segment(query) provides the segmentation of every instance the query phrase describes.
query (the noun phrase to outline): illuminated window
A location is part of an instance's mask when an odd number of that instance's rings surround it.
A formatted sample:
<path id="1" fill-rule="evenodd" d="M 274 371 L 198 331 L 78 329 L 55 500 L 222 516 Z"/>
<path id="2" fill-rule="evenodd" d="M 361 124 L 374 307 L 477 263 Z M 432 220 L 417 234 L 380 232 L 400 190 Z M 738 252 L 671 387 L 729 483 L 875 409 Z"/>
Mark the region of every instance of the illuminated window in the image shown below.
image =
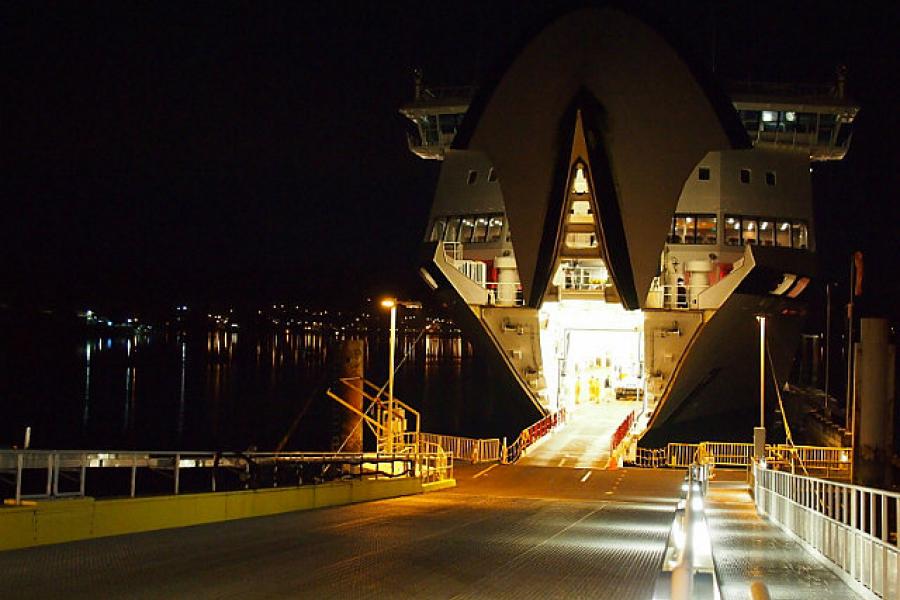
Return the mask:
<path id="1" fill-rule="evenodd" d="M 576 194 L 585 194 L 589 192 L 589 188 L 583 164 L 576 165 L 575 175 L 572 187 L 572 192 Z"/>
<path id="2" fill-rule="evenodd" d="M 724 232 L 726 245 L 738 246 L 742 243 L 741 239 L 742 221 L 741 217 L 737 216 L 726 216 L 725 221 L 725 228 Z"/>
<path id="3" fill-rule="evenodd" d="M 765 220 L 761 219 L 758 223 L 759 228 L 757 237 L 759 245 L 770 246 L 774 245 L 774 233 L 775 231 L 774 222 L 770 220 Z"/>
<path id="4" fill-rule="evenodd" d="M 751 173 L 749 169 L 740 169 L 740 179 L 741 183 L 748 184 L 750 183 Z"/>
<path id="5" fill-rule="evenodd" d="M 473 243 L 482 243 L 486 241 L 488 226 L 488 217 L 479 217 L 474 219 L 475 225 L 472 240 Z"/>
<path id="6" fill-rule="evenodd" d="M 475 217 L 461 217 L 458 241 L 466 243 L 472 241 L 472 237 L 475 227 Z"/>
<path id="7" fill-rule="evenodd" d="M 486 241 L 490 243 L 500 241 L 503 225 L 503 216 L 495 216 L 489 218 L 488 232 Z"/>
<path id="8" fill-rule="evenodd" d="M 696 244 L 717 244 L 717 217 L 714 215 L 696 215 Z"/>
<path id="9" fill-rule="evenodd" d="M 702 181 L 710 181 L 710 169 L 707 167 L 700 167 L 698 170 L 698 179 Z"/>
<path id="10" fill-rule="evenodd" d="M 756 219 L 749 217 L 742 217 L 742 240 L 744 245 L 752 245 L 758 243 L 758 228 Z"/>
<path id="11" fill-rule="evenodd" d="M 673 230 L 672 243 L 679 244 L 690 244 L 694 243 L 695 233 L 694 219 L 688 216 L 675 216 Z"/>
<path id="12" fill-rule="evenodd" d="M 593 233 L 566 233 L 565 246 L 570 249 L 589 249 L 598 247 L 598 241 L 596 235 Z"/>
<path id="13" fill-rule="evenodd" d="M 776 246 L 783 247 L 791 247 L 791 224 L 787 221 L 778 221 L 775 236 L 775 240 Z"/>
<path id="14" fill-rule="evenodd" d="M 765 173 L 765 180 L 767 185 L 771 186 L 775 186 L 776 184 L 776 176 L 775 172 L 769 171 Z"/>
<path id="15" fill-rule="evenodd" d="M 475 184 L 477 180 L 477 171 L 473 170 L 468 171 L 467 182 L 470 186 L 471 185 Z"/>

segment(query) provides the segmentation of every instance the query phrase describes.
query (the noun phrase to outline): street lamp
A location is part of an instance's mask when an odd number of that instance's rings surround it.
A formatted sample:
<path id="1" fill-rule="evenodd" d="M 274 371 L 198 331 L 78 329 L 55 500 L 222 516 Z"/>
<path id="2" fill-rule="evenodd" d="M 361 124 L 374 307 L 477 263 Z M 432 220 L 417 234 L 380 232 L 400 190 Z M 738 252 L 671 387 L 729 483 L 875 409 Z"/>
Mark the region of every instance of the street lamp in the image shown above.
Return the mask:
<path id="1" fill-rule="evenodd" d="M 766 354 L 765 335 L 766 317 L 760 314 L 757 318 L 759 325 L 759 386 L 760 408 L 760 417 L 759 426 L 754 428 L 754 453 L 757 460 L 763 460 L 765 456 L 766 430 L 765 429 L 765 358 Z"/>
<path id="2" fill-rule="evenodd" d="M 389 365 L 388 382 L 388 409 L 387 442 L 384 449 L 389 453 L 393 453 L 394 429 L 394 382 L 395 360 L 396 334 L 396 321 L 397 307 L 402 306 L 408 308 L 418 309 L 422 308 L 421 303 L 416 301 L 405 301 L 394 298 L 387 298 L 381 301 L 381 306 L 390 309 Z"/>

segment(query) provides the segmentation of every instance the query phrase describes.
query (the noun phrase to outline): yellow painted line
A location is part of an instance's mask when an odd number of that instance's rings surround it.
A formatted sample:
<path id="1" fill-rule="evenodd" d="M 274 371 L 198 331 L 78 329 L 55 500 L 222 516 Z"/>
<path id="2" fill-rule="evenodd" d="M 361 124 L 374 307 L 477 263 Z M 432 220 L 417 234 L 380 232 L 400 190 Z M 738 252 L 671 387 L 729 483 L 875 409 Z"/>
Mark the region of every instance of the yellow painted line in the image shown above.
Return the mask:
<path id="1" fill-rule="evenodd" d="M 490 466 L 475 474 L 472 478 L 474 479 L 486 474 L 490 471 L 498 466 L 498 464 L 494 464 Z"/>
<path id="2" fill-rule="evenodd" d="M 590 477 L 592 473 L 592 471 L 587 471 L 580 481 L 582 483 L 586 482 Z"/>

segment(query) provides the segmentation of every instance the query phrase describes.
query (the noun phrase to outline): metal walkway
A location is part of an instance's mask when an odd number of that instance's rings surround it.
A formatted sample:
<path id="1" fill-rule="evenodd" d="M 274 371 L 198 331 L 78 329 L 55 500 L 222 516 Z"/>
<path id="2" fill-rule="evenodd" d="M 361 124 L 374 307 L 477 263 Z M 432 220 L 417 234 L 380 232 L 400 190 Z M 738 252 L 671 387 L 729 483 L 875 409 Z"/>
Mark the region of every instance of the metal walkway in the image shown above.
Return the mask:
<path id="1" fill-rule="evenodd" d="M 742 471 L 728 472 L 719 471 L 716 479 L 711 483 L 707 497 L 707 516 L 718 577 L 723 600 L 744 600 L 749 597 L 749 585 L 752 580 L 757 579 L 765 583 L 772 600 L 795 600 L 808 598 L 818 600 L 853 600 L 864 597 L 857 594 L 838 576 L 775 525 L 758 515 L 746 485 L 746 473 Z"/>
<path id="2" fill-rule="evenodd" d="M 549 436 L 537 446 L 529 449 L 526 456 L 519 460 L 519 464 L 533 466 L 582 468 L 605 468 L 610 456 L 610 437 L 626 416 L 640 405 L 635 402 L 612 401 L 599 403 L 582 403 L 571 411 L 572 415 L 567 422 L 565 427 Z"/>
<path id="3" fill-rule="evenodd" d="M 0 553 L 0 597 L 33 598 L 550 598 L 649 599 L 658 578 L 684 476 L 683 469 L 602 469 L 607 453 L 597 450 L 620 415 L 606 406 L 593 426 L 585 417 L 543 441 L 515 465 L 464 465 L 456 467 L 457 488 L 434 494 L 56 545 Z M 752 578 L 765 581 L 773 599 L 848 600 L 861 597 L 778 528 L 758 516 L 744 485 L 745 472 L 718 471 L 707 500 L 707 517 L 714 556 L 724 600 L 747 599 Z"/>
<path id="4" fill-rule="evenodd" d="M 485 473 L 482 465 L 458 470 L 459 487 L 447 492 L 327 509 L 0 553 L 3 592 L 22 598 L 580 598 L 648 599 L 661 561 L 682 476 L 682 472 L 641 470 L 609 472 L 597 471 L 585 480 L 585 470 L 498 466 Z"/>

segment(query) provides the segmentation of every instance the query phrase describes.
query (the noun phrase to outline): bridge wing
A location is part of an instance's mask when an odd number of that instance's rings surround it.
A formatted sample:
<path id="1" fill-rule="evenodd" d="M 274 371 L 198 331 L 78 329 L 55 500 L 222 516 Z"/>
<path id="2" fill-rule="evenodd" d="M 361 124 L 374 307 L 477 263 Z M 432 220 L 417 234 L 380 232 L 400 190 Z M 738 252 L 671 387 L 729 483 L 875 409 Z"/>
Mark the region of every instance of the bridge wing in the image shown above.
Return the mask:
<path id="1" fill-rule="evenodd" d="M 732 107 L 699 82 L 687 64 L 662 37 L 637 19 L 611 9 L 584 9 L 567 14 L 546 27 L 519 53 L 503 76 L 475 102 L 455 144 L 456 148 L 478 150 L 488 157 L 498 173 L 525 298 L 533 307 L 541 301 L 552 261 L 546 259 L 548 227 L 556 227 L 554 209 L 565 184 L 572 133 L 572 111 L 579 98 L 590 97 L 599 105 L 601 118 L 595 123 L 600 140 L 592 140 L 608 163 L 606 189 L 615 195 L 616 211 L 627 244 L 617 251 L 626 254 L 631 273 L 619 273 L 619 280 L 631 282 L 632 289 L 619 290 L 628 309 L 643 302 L 656 271 L 666 234 L 686 177 L 707 151 L 749 145 Z"/>

